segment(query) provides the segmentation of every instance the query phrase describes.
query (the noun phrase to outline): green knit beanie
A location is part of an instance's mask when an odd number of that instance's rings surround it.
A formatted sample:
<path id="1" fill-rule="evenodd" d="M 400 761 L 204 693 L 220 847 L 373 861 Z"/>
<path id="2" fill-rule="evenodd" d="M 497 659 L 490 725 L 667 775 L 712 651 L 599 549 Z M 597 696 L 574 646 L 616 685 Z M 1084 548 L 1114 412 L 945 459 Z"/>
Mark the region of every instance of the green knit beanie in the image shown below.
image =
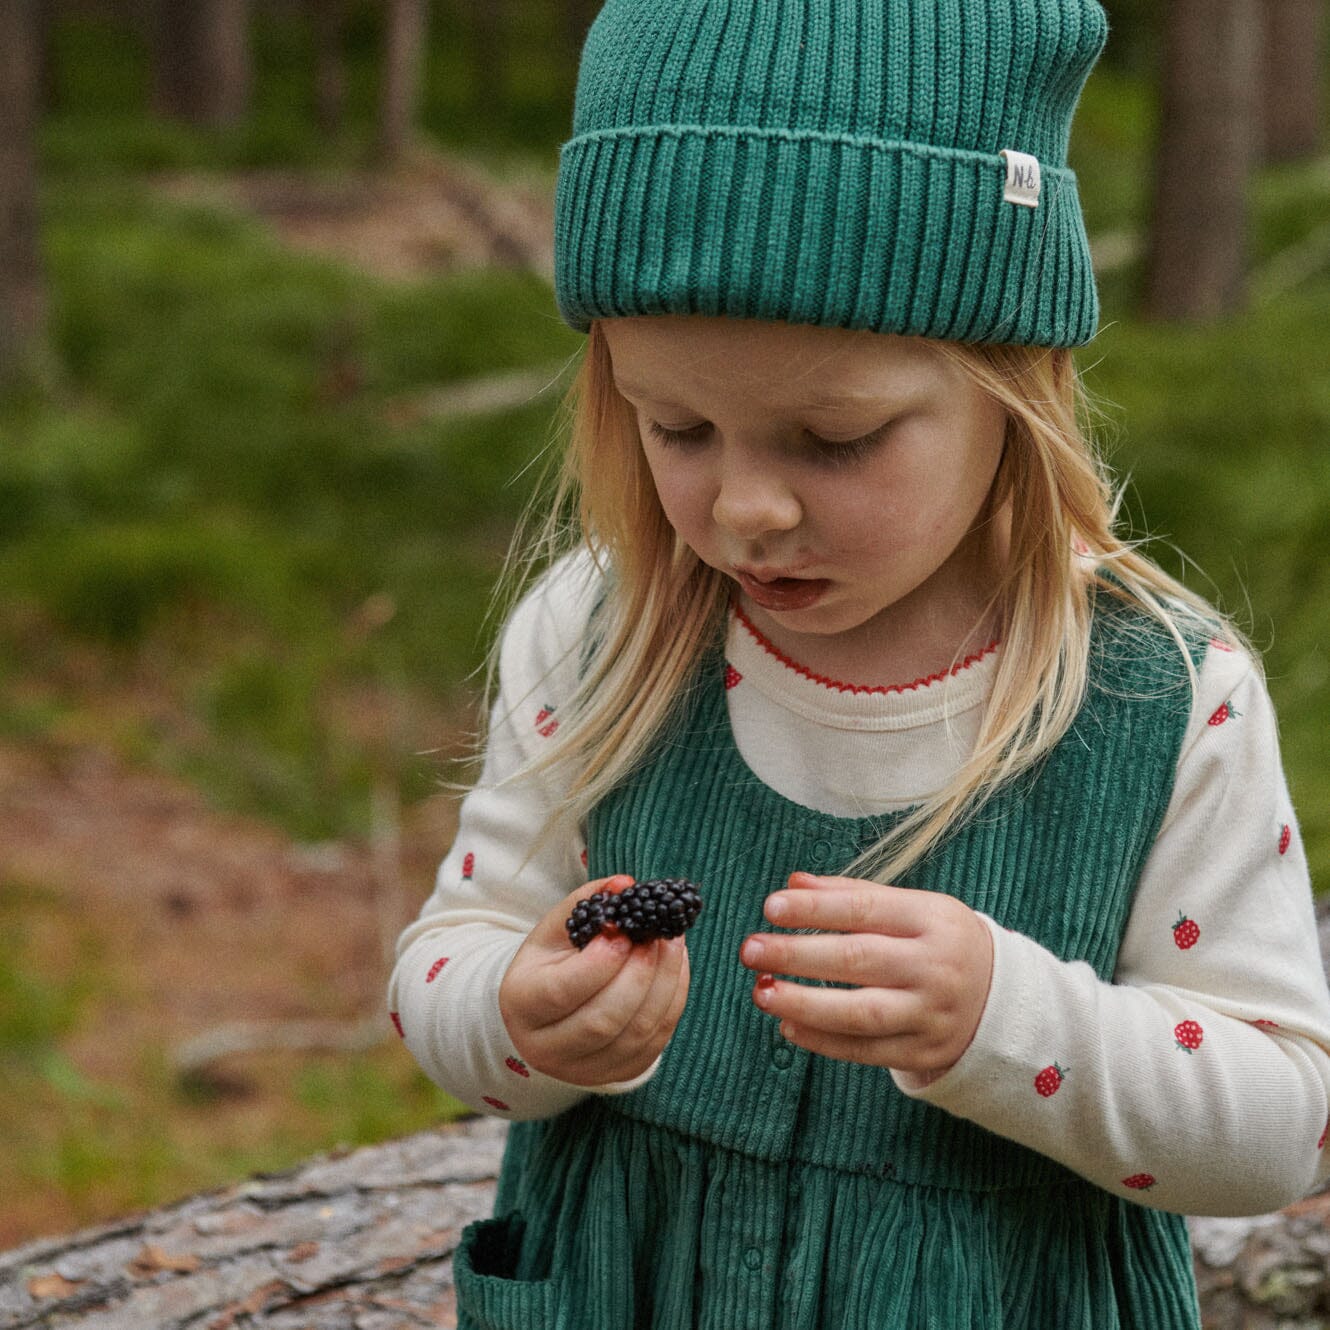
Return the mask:
<path id="1" fill-rule="evenodd" d="M 1095 332 L 1099 310 L 1075 178 L 1065 163 L 1073 109 L 1106 37 L 1107 21 L 1098 0 L 608 0 L 588 35 L 580 68 L 572 139 L 563 147 L 556 202 L 556 294 L 564 320 L 583 332 L 594 318 L 631 314 L 694 313 L 866 329 L 956 340 L 1059 346 L 1085 343 Z"/>

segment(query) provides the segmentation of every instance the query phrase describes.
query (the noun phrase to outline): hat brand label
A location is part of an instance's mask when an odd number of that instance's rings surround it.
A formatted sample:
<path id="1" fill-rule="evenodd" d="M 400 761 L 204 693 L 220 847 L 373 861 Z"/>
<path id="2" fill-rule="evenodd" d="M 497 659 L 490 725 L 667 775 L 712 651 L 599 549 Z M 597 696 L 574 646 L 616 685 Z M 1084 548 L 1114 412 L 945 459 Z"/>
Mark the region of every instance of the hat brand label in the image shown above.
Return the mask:
<path id="1" fill-rule="evenodd" d="M 1005 148 L 1000 154 L 1006 164 L 1006 174 L 1004 194 L 1004 201 L 1017 205 L 1033 208 L 1039 207 L 1041 185 L 1041 174 L 1039 160 L 1032 155 Z"/>

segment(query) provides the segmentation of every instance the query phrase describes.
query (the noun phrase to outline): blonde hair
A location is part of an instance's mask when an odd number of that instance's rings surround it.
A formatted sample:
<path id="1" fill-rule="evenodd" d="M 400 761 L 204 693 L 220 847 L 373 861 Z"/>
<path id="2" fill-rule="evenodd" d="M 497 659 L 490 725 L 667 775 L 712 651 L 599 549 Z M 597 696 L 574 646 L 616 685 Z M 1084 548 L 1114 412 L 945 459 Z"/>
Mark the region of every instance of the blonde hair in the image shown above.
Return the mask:
<path id="1" fill-rule="evenodd" d="M 1010 556 L 993 599 L 1003 647 L 973 753 L 944 788 L 913 809 L 893 831 L 849 866 L 853 875 L 893 881 L 980 807 L 998 787 L 1038 763 L 1066 733 L 1082 703 L 1088 682 L 1093 589 L 1098 587 L 1151 615 L 1174 638 L 1195 683 L 1184 634 L 1192 624 L 1216 625 L 1215 611 L 1116 533 L 1116 499 L 1108 472 L 1090 444 L 1086 396 L 1070 350 L 931 343 L 1007 411 L 1006 442 L 989 509 L 1011 508 Z M 564 402 L 565 449 L 553 491 L 532 504 L 520 525 L 502 581 L 499 603 L 509 603 L 534 572 L 583 545 L 604 577 L 605 597 L 585 652 L 578 694 L 562 708 L 558 739 L 533 769 L 567 764 L 569 779 L 563 816 L 579 820 L 644 759 L 674 710 L 702 655 L 717 639 L 732 591 L 725 577 L 701 562 L 674 534 L 657 499 L 632 409 L 614 385 L 608 347 L 599 323 L 592 325 L 582 364 Z M 491 691 L 497 675 L 497 645 L 490 666 Z"/>

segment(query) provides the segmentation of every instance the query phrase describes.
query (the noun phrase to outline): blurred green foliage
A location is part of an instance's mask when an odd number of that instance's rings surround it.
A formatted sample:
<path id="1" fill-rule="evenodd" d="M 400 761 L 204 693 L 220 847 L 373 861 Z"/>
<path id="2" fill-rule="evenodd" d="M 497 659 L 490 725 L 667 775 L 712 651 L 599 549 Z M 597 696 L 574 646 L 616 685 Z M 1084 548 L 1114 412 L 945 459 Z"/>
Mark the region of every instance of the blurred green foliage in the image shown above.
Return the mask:
<path id="1" fill-rule="evenodd" d="M 1151 324 L 1136 316 L 1150 185 L 1156 107 L 1150 84 L 1110 65 L 1096 72 L 1085 92 L 1071 148 L 1092 237 L 1117 234 L 1128 257 L 1099 280 L 1104 311 L 1100 334 L 1080 357 L 1102 418 L 1100 440 L 1123 485 L 1123 524 L 1164 567 L 1224 610 L 1261 653 L 1280 722 L 1285 763 L 1315 884 L 1330 891 L 1330 779 L 1324 736 L 1330 732 L 1330 380 L 1330 249 L 1324 238 L 1330 210 L 1330 158 L 1265 168 L 1252 183 L 1250 245 L 1252 299 L 1247 314 L 1205 328 Z"/>
<path id="2" fill-rule="evenodd" d="M 551 440 L 551 397 L 522 409 L 440 423 L 397 413 L 395 404 L 478 374 L 567 362 L 581 342 L 557 321 L 548 289 L 536 277 L 491 270 L 387 286 L 347 266 L 290 253 L 258 222 L 212 207 L 174 202 L 150 186 L 146 168 L 218 172 L 270 162 L 328 172 L 359 160 L 372 135 L 380 38 L 376 5 L 352 7 L 346 134 L 332 141 L 314 127 L 310 34 L 296 18 L 270 15 L 256 25 L 256 112 L 235 134 L 205 135 L 147 117 L 147 55 L 122 23 L 88 18 L 58 26 L 56 107 L 43 128 L 46 239 L 57 350 L 67 378 L 59 402 L 13 401 L 0 416 L 0 566 L 21 626 L 36 615 L 57 635 L 0 639 L 0 685 L 17 660 L 59 649 L 59 634 L 128 659 L 155 651 L 200 721 L 195 743 L 150 732 L 121 737 L 136 754 L 187 770 L 226 804 L 263 811 L 310 839 L 364 830 L 369 785 L 386 762 L 408 798 L 427 790 L 438 772 L 402 757 L 403 735 L 370 746 L 339 733 L 329 713 L 360 684 L 387 685 L 449 703 L 483 656 L 482 608 L 513 518 L 540 468 L 526 468 Z M 1186 575 L 1240 614 L 1269 656 L 1276 699 L 1324 718 L 1327 702 L 1313 626 L 1324 477 L 1326 264 L 1229 326 L 1183 332 L 1140 325 L 1133 317 L 1150 180 L 1156 99 L 1146 78 L 1157 18 L 1143 0 L 1115 0 L 1109 55 L 1086 89 L 1072 147 L 1091 235 L 1116 239 L 1128 255 L 1101 279 L 1106 331 L 1084 356 L 1092 388 L 1115 405 L 1114 461 L 1132 480 L 1128 509 L 1142 533 L 1165 535 L 1198 563 Z M 451 7 L 435 6 L 424 122 L 431 135 L 481 156 L 495 169 L 550 171 L 570 113 L 574 68 L 558 3 L 531 1 L 508 27 L 508 50 L 497 86 L 476 86 L 468 31 Z M 1330 190 L 1321 164 L 1265 171 L 1256 186 L 1253 264 L 1259 277 L 1321 226 Z M 1330 859 L 1318 809 L 1315 763 L 1292 759 L 1319 871 Z M 42 723 L 43 705 L 28 697 L 11 707 L 4 729 Z M 388 604 L 389 622 L 361 632 L 362 606 Z"/>
<path id="3" fill-rule="evenodd" d="M 1109 23 L 1109 37 L 1104 56 L 1105 63 L 1112 68 L 1138 74 L 1150 73 L 1156 56 L 1162 23 L 1162 9 L 1156 0 L 1103 0 Z"/>
<path id="4" fill-rule="evenodd" d="M 417 684 L 447 703 L 482 656 L 480 605 L 496 571 L 514 506 L 529 493 L 532 477 L 511 481 L 549 441 L 549 407 L 544 403 L 457 423 L 385 422 L 390 403 L 475 374 L 565 362 L 579 341 L 553 317 L 545 284 L 518 272 L 463 274 L 410 286 L 384 286 L 332 263 L 293 256 L 259 225 L 219 213 L 167 202 L 128 176 L 90 195 L 79 180 L 55 175 L 46 192 L 46 230 L 57 348 L 69 380 L 61 403 L 16 402 L 0 418 L 0 567 L 11 602 L 35 605 L 58 631 L 130 654 L 155 637 L 169 642 L 172 659 L 195 664 L 179 682 L 197 695 L 210 739 L 162 756 L 206 782 L 225 802 L 274 815 L 311 840 L 363 829 L 371 764 L 366 754 L 330 739 L 324 693 L 362 681 Z M 374 633 L 356 632 L 356 612 L 370 597 L 386 598 L 395 613 Z M 421 764 L 399 770 L 407 793 L 418 797 L 437 774 Z"/>

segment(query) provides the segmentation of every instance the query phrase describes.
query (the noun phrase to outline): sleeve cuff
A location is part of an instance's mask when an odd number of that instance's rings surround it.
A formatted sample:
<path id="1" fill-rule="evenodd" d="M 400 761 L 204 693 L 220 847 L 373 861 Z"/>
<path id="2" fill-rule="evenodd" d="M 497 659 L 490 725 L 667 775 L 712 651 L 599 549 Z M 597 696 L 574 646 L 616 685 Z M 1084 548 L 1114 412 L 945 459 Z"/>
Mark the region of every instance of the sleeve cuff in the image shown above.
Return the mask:
<path id="1" fill-rule="evenodd" d="M 626 1094 L 643 1086 L 653 1078 L 661 1063 L 660 1056 L 642 1073 L 636 1077 L 626 1081 L 609 1083 L 598 1087 L 591 1087 L 591 1092 L 602 1095 L 613 1096 Z"/>

